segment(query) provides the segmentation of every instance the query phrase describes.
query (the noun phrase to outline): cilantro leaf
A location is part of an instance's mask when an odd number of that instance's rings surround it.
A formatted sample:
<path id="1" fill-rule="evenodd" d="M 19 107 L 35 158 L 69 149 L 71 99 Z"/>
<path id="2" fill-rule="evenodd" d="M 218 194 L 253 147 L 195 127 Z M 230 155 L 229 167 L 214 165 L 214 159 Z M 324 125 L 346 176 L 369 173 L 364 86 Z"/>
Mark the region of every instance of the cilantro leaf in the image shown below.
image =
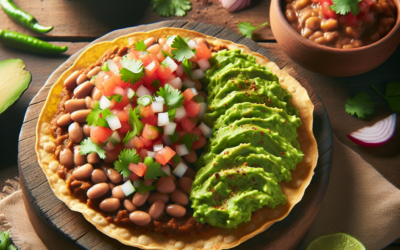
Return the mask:
<path id="1" fill-rule="evenodd" d="M 139 41 L 141 42 L 137 42 L 135 45 L 135 50 L 138 51 L 145 51 L 147 48 L 144 42 L 145 41 Z"/>
<path id="2" fill-rule="evenodd" d="M 123 140 L 123 143 L 124 145 L 130 140 L 141 133 L 144 127 L 143 123 L 140 121 L 138 116 L 135 111 L 131 108 L 130 107 L 129 114 L 129 124 L 131 125 L 132 129 L 133 130 L 128 132 Z M 136 108 L 135 109 L 136 111 Z"/>
<path id="3" fill-rule="evenodd" d="M 0 249 L 9 250 L 17 250 L 17 249 L 11 242 L 9 238 L 9 231 L 5 231 L 5 232 L 0 231 Z"/>
<path id="4" fill-rule="evenodd" d="M 139 184 L 137 190 L 139 193 L 144 194 L 145 192 L 155 190 L 155 188 L 154 184 L 150 185 L 151 186 L 146 186 L 143 181 L 139 179 L 140 180 L 136 180 Z"/>
<path id="5" fill-rule="evenodd" d="M 392 112 L 399 113 L 400 113 L 400 82 L 390 82 L 392 83 L 388 83 L 386 87 L 386 95 L 381 94 L 372 84 L 372 86 L 378 93 L 381 96 L 387 101 L 390 108 Z"/>
<path id="6" fill-rule="evenodd" d="M 184 71 L 189 78 L 193 80 L 192 73 L 191 75 L 192 71 L 192 62 L 185 58 L 182 63 L 182 66 Z"/>
<path id="7" fill-rule="evenodd" d="M 178 35 L 177 35 L 172 43 L 171 47 L 175 49 L 173 51 L 172 49 L 172 54 L 176 60 L 181 61 L 182 61 L 185 59 L 189 59 L 194 56 L 194 54 L 187 43 L 184 38 Z"/>
<path id="8" fill-rule="evenodd" d="M 370 98 L 367 93 L 363 92 L 359 93 L 358 93 L 353 97 L 355 98 L 348 98 L 345 107 L 346 112 L 352 115 L 357 115 L 358 117 L 359 118 L 364 119 L 366 116 L 374 113 L 375 109 L 374 110 L 375 105 L 374 103 L 370 101 Z"/>
<path id="9" fill-rule="evenodd" d="M 87 117 L 86 119 L 88 126 L 93 126 L 91 125 L 97 126 L 98 124 L 98 120 L 100 117 L 100 115 L 102 111 L 100 108 L 93 108 L 90 113 Z"/>
<path id="10" fill-rule="evenodd" d="M 169 137 L 171 141 L 171 143 L 174 143 L 178 141 L 179 140 L 179 136 L 178 135 L 177 130 L 175 130 L 173 135 L 169 135 Z"/>
<path id="11" fill-rule="evenodd" d="M 132 59 L 127 55 L 125 55 L 120 61 L 123 67 L 119 72 L 121 75 L 121 80 L 125 82 L 130 82 L 128 83 L 133 84 L 139 81 L 144 75 L 144 69 L 142 61 L 140 60 L 134 61 L 136 60 Z"/>
<path id="12" fill-rule="evenodd" d="M 183 136 L 182 137 L 180 141 L 182 142 L 180 143 L 184 143 L 188 150 L 189 151 L 190 151 L 192 146 L 193 142 L 199 139 L 200 138 L 195 135 L 195 134 L 189 133 Z"/>
<path id="13" fill-rule="evenodd" d="M 363 0 L 332 0 L 333 4 L 328 8 L 330 9 L 341 15 L 345 15 L 351 12 L 354 15 L 358 15 L 360 11 L 358 4 L 358 3 L 362 1 Z"/>
<path id="14" fill-rule="evenodd" d="M 191 10 L 192 6 L 189 0 L 152 0 L 152 5 L 155 12 L 157 13 L 161 16 L 169 17 L 170 16 L 185 16 L 187 11 Z"/>
<path id="15" fill-rule="evenodd" d="M 161 168 L 161 164 L 157 162 L 152 162 L 151 164 L 147 165 L 147 169 L 145 173 L 144 178 L 145 180 L 152 179 L 158 179 L 159 177 L 168 176 L 159 168 Z"/>
<path id="16" fill-rule="evenodd" d="M 161 85 L 161 83 L 159 79 L 155 79 L 151 84 L 151 86 L 155 88 L 159 88 Z"/>
<path id="17" fill-rule="evenodd" d="M 106 151 L 100 147 L 100 146 L 93 142 L 91 138 L 90 137 L 81 142 L 80 150 L 79 151 L 81 155 L 84 155 L 92 153 L 97 153 L 101 159 L 105 159 L 106 157 L 105 152 L 106 154 Z"/>
<path id="18" fill-rule="evenodd" d="M 135 149 L 128 149 L 124 148 L 120 153 L 118 157 L 118 160 L 114 161 L 114 169 L 122 174 L 123 177 L 129 177 L 131 173 L 131 172 L 128 167 L 130 163 L 135 163 L 135 164 L 139 163 L 141 159 L 139 155 L 137 153 Z"/>
<path id="19" fill-rule="evenodd" d="M 164 98 L 166 105 L 169 108 L 167 109 L 177 108 L 183 106 L 183 102 L 184 98 L 182 93 L 178 90 L 173 88 L 171 85 L 167 84 L 163 87 L 165 88 L 161 87 L 160 86 L 159 91 L 157 91 L 157 95 L 158 95 Z"/>
<path id="20" fill-rule="evenodd" d="M 108 97 L 106 97 L 110 100 L 114 99 L 117 103 L 121 103 L 123 98 L 123 96 L 119 94 L 117 94 L 113 95 Z"/>
<path id="21" fill-rule="evenodd" d="M 168 112 L 169 120 L 172 121 L 173 121 L 176 115 L 176 109 L 174 108 L 175 109 L 170 109 L 166 112 Z"/>
<path id="22" fill-rule="evenodd" d="M 252 25 L 248 22 L 242 22 L 238 24 L 238 28 L 240 33 L 244 36 L 248 38 L 252 38 L 252 35 L 255 30 L 266 25 L 268 25 L 268 22 L 266 22 L 258 26 L 254 26 Z"/>

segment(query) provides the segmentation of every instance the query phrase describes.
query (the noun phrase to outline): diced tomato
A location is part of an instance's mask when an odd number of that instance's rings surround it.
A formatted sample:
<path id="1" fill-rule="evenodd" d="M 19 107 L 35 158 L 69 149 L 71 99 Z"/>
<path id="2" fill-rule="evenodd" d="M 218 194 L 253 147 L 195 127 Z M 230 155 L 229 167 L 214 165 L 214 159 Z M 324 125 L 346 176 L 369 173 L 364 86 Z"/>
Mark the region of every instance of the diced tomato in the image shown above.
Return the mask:
<path id="1" fill-rule="evenodd" d="M 143 107 L 145 106 L 140 107 L 140 115 L 145 118 L 146 117 L 154 116 L 154 111 L 153 113 L 152 105 L 148 105 L 150 106 L 147 106 Z"/>
<path id="2" fill-rule="evenodd" d="M 153 61 L 145 67 L 145 74 L 146 76 L 151 78 L 152 77 L 156 76 L 156 73 L 155 73 L 159 66 L 160 65 L 158 61 L 156 60 Z"/>
<path id="3" fill-rule="evenodd" d="M 142 160 L 142 162 L 145 158 L 146 157 L 148 156 L 148 150 L 146 149 L 141 149 L 139 154 Z"/>
<path id="4" fill-rule="evenodd" d="M 137 180 L 140 179 L 140 176 L 139 176 L 133 172 L 131 172 L 131 174 L 129 178 L 130 178 L 130 182 L 131 180 L 132 182 Z"/>
<path id="5" fill-rule="evenodd" d="M 145 139 L 149 140 L 153 140 L 157 138 L 159 134 L 158 128 L 157 127 L 152 125 L 146 124 L 144 127 L 142 134 L 142 137 Z"/>
<path id="6" fill-rule="evenodd" d="M 193 150 L 196 150 L 204 147 L 207 142 L 206 138 L 205 137 L 201 135 L 200 137 L 199 135 L 199 139 L 193 142 L 192 147 Z"/>
<path id="7" fill-rule="evenodd" d="M 160 62 L 164 61 L 165 59 L 165 58 L 162 52 L 160 50 L 156 55 L 157 60 Z"/>
<path id="8" fill-rule="evenodd" d="M 125 82 L 122 80 L 121 79 L 121 75 L 117 74 L 119 75 L 113 75 L 113 77 L 112 77 L 116 84 L 118 86 L 124 89 L 129 85 L 129 82 Z"/>
<path id="9" fill-rule="evenodd" d="M 140 51 L 136 51 L 135 49 L 132 49 L 129 54 L 129 56 L 130 58 L 135 60 L 135 61 L 139 59 Z"/>
<path id="10" fill-rule="evenodd" d="M 98 74 L 98 75 L 95 80 L 95 85 L 97 89 L 102 90 L 103 90 L 103 82 L 112 77 L 113 75 L 113 73 L 109 71 L 106 72 L 102 71 Z"/>
<path id="11" fill-rule="evenodd" d="M 165 65 L 160 65 L 156 72 L 159 78 L 164 79 L 165 79 L 172 74 L 172 73 L 169 67 L 163 66 Z"/>
<path id="12" fill-rule="evenodd" d="M 199 127 L 197 127 L 195 128 L 190 132 L 196 135 L 198 137 L 202 136 L 202 132 Z"/>
<path id="13" fill-rule="evenodd" d="M 168 83 L 177 77 L 177 75 L 175 71 L 174 73 L 173 73 L 166 78 L 167 79 L 162 79 L 161 82 L 162 84 L 166 84 Z"/>
<path id="14" fill-rule="evenodd" d="M 104 143 L 106 140 L 113 132 L 111 129 L 99 126 L 92 128 L 90 132 L 90 136 L 93 142 L 94 142 L 97 144 Z"/>
<path id="15" fill-rule="evenodd" d="M 189 118 L 190 117 L 196 117 L 199 112 L 201 108 L 201 103 L 198 103 L 191 99 L 185 107 L 186 112 Z"/>
<path id="16" fill-rule="evenodd" d="M 179 131 L 183 131 L 183 127 L 182 126 L 176 118 L 175 117 L 174 122 L 177 123 L 176 130 Z"/>
<path id="17" fill-rule="evenodd" d="M 161 144 L 163 144 L 162 138 L 160 138 L 160 136 L 155 140 L 154 141 L 154 145 Z"/>
<path id="18" fill-rule="evenodd" d="M 196 55 L 199 59 L 206 58 L 208 59 L 212 57 L 211 50 L 209 49 L 205 43 L 200 43 L 202 44 L 197 44 L 196 49 L 197 52 Z"/>
<path id="19" fill-rule="evenodd" d="M 369 4 L 365 1 L 362 1 L 358 3 L 359 9 L 360 9 L 360 13 L 366 14 L 368 13 L 370 9 L 370 5 L 367 5 Z"/>
<path id="20" fill-rule="evenodd" d="M 196 126 L 196 124 L 192 121 L 186 117 L 185 117 L 180 120 L 180 124 L 181 124 L 183 129 L 187 132 L 190 133 Z"/>
<path id="21" fill-rule="evenodd" d="M 194 94 L 192 89 L 190 88 L 189 88 L 187 89 L 182 93 L 185 100 L 188 101 L 192 100 L 192 98 L 196 95 L 198 94 Z"/>
<path id="22" fill-rule="evenodd" d="M 150 54 L 144 53 L 142 52 L 139 56 L 139 58 L 142 62 L 144 67 L 145 67 L 151 63 L 152 61 L 157 60 L 156 57 Z"/>
<path id="23" fill-rule="evenodd" d="M 354 26 L 356 23 L 356 19 L 358 18 L 351 13 L 348 13 L 348 14 L 341 16 L 340 15 L 339 21 L 340 23 L 345 24 L 350 26 Z"/>
<path id="24" fill-rule="evenodd" d="M 154 116 L 143 117 L 141 120 L 141 121 L 143 124 L 147 124 L 155 126 L 157 126 L 158 122 L 158 116 L 156 115 L 152 115 Z"/>
<path id="25" fill-rule="evenodd" d="M 121 128 L 119 128 L 119 132 L 122 134 L 127 134 L 128 132 L 128 131 L 132 130 L 132 128 L 129 123 L 128 121 L 121 121 Z"/>
<path id="26" fill-rule="evenodd" d="M 111 112 L 118 117 L 118 118 L 121 122 L 124 121 L 128 121 L 129 117 L 128 113 L 126 111 L 115 109 L 114 108 Z"/>
<path id="27" fill-rule="evenodd" d="M 115 109 L 123 110 L 125 106 L 129 104 L 130 103 L 129 98 L 125 95 L 124 95 L 122 100 L 120 103 L 116 102 L 114 106 L 114 110 Z"/>
<path id="28" fill-rule="evenodd" d="M 171 147 L 166 146 L 157 153 L 156 157 L 156 161 L 160 163 L 162 165 L 164 165 L 168 163 L 176 153 L 175 151 L 170 148 Z"/>
<path id="29" fill-rule="evenodd" d="M 141 140 L 145 147 L 148 147 L 152 145 L 153 143 L 153 141 L 145 139 L 146 138 L 140 137 Z"/>
<path id="30" fill-rule="evenodd" d="M 136 92 L 139 87 L 144 84 L 144 83 L 143 79 L 146 77 L 143 77 L 142 80 L 134 84 L 131 84 L 130 87 L 132 89 Z"/>
<path id="31" fill-rule="evenodd" d="M 115 78 L 112 77 L 107 79 L 103 82 L 103 93 L 105 96 L 109 96 L 113 95 L 114 90 L 117 85 L 116 86 Z"/>
<path id="32" fill-rule="evenodd" d="M 338 19 L 339 17 L 339 15 L 329 8 L 333 3 L 331 2 L 333 1 L 326 1 L 326 0 L 322 3 L 321 1 L 321 8 L 323 15 L 324 13 L 325 19 L 330 19 L 330 18 L 334 19 Z"/>
<path id="33" fill-rule="evenodd" d="M 190 58 L 189 61 L 193 62 L 194 63 L 198 61 L 199 60 L 199 56 L 198 58 L 197 54 L 196 54 Z"/>
<path id="34" fill-rule="evenodd" d="M 128 167 L 129 171 L 130 170 L 137 175 L 141 177 L 143 177 L 147 169 L 147 166 L 143 163 L 136 164 L 134 163 L 130 163 Z"/>
<path id="35" fill-rule="evenodd" d="M 108 163 L 111 163 L 118 159 L 118 157 L 120 153 L 124 148 L 125 147 L 121 144 L 123 143 L 118 143 L 113 150 L 107 151 L 106 150 L 105 156 L 106 154 L 106 159 L 104 161 Z"/>
<path id="36" fill-rule="evenodd" d="M 135 136 L 133 139 L 133 144 L 136 149 L 140 149 L 144 147 L 144 144 L 143 143 L 138 136 Z"/>

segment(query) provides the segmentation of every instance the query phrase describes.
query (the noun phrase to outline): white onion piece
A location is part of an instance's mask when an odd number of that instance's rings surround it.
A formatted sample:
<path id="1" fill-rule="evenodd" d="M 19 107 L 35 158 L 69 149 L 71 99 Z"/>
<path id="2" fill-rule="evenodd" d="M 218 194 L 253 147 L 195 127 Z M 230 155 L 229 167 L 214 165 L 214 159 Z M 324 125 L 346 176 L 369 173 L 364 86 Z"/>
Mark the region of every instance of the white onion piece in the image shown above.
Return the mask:
<path id="1" fill-rule="evenodd" d="M 104 149 L 106 151 L 110 151 L 114 149 L 116 147 L 110 142 L 111 141 L 107 142 L 105 146 L 102 147 L 102 149 Z"/>
<path id="2" fill-rule="evenodd" d="M 136 191 L 135 187 L 133 186 L 130 180 L 126 181 L 124 184 L 123 183 L 120 187 L 123 192 L 126 195 L 124 196 L 128 196 L 132 194 Z"/>
<path id="3" fill-rule="evenodd" d="M 157 144 L 153 145 L 153 149 L 155 153 L 156 152 L 159 151 L 163 149 L 163 144 Z"/>
<path id="4" fill-rule="evenodd" d="M 165 113 L 158 113 L 158 126 L 160 127 L 168 124 L 169 123 L 169 119 L 168 112 L 163 112 Z"/>
<path id="5" fill-rule="evenodd" d="M 152 109 L 154 113 L 158 113 L 163 112 L 163 107 L 164 103 L 159 101 L 153 101 L 151 105 L 152 105 Z"/>
<path id="6" fill-rule="evenodd" d="M 176 152 L 179 156 L 183 156 L 189 154 L 189 152 L 185 144 L 179 144 L 181 145 L 176 145 Z"/>
<path id="7" fill-rule="evenodd" d="M 107 65 L 109 69 L 111 72 L 115 72 L 119 71 L 117 66 L 115 62 L 113 60 L 109 59 L 108 61 L 107 59 Z"/>
<path id="8" fill-rule="evenodd" d="M 133 98 L 135 94 L 134 90 L 128 87 L 126 91 L 127 91 L 127 96 L 129 99 Z"/>
<path id="9" fill-rule="evenodd" d="M 169 136 L 167 135 L 163 135 L 162 138 L 163 142 L 166 146 L 170 146 L 172 143 L 172 142 Z"/>
<path id="10" fill-rule="evenodd" d="M 187 113 L 184 107 L 178 107 L 180 108 L 176 108 L 176 111 L 175 118 L 179 121 L 183 118 L 187 116 Z"/>
<path id="11" fill-rule="evenodd" d="M 121 123 L 117 116 L 115 115 L 109 115 L 105 118 L 108 123 L 109 126 L 111 130 L 115 130 L 121 128 Z"/>
<path id="12" fill-rule="evenodd" d="M 173 59 L 171 59 L 168 55 L 162 63 L 165 63 L 170 69 L 172 73 L 176 71 L 174 70 L 176 70 L 178 66 Z"/>
<path id="13" fill-rule="evenodd" d="M 100 98 L 99 105 L 100 103 L 100 108 L 104 110 L 104 109 L 108 108 L 111 104 L 111 102 L 107 97 L 103 96 Z"/>
<path id="14" fill-rule="evenodd" d="M 189 78 L 185 78 L 182 84 L 184 85 L 182 86 L 185 86 L 189 88 L 191 88 L 195 86 L 195 83 L 191 80 Z"/>
<path id="15" fill-rule="evenodd" d="M 187 171 L 188 167 L 187 165 L 186 165 L 181 161 L 176 167 L 173 172 L 174 175 L 180 178 L 182 178 L 186 171 Z"/>
<path id="16" fill-rule="evenodd" d="M 191 40 L 190 39 L 187 43 L 190 49 L 193 50 L 196 48 L 197 44 L 195 41 Z"/>
<path id="17" fill-rule="evenodd" d="M 124 146 L 125 148 L 130 149 L 131 149 L 135 147 L 133 143 L 133 138 L 127 142 Z"/>
<path id="18" fill-rule="evenodd" d="M 153 71 L 154 69 L 154 67 L 155 69 L 157 65 L 156 65 L 155 61 L 153 61 L 144 68 L 147 69 L 149 71 Z"/>
<path id="19" fill-rule="evenodd" d="M 204 77 L 205 75 L 204 71 L 201 69 L 196 69 L 192 71 L 192 75 L 193 79 L 200 79 Z"/>
<path id="20" fill-rule="evenodd" d="M 113 92 L 113 94 L 121 95 L 124 96 L 126 92 L 125 91 L 123 88 L 117 86 L 117 88 L 116 86 Z"/>
<path id="21" fill-rule="evenodd" d="M 148 157 L 150 157 L 154 159 L 156 158 L 156 154 L 158 153 L 151 151 L 146 152 L 148 153 Z"/>
<path id="22" fill-rule="evenodd" d="M 173 135 L 176 129 L 177 124 L 173 122 L 169 122 L 169 123 L 165 125 L 163 129 L 164 131 L 164 135 Z"/>
<path id="23" fill-rule="evenodd" d="M 163 172 L 169 176 L 171 175 L 171 169 L 169 165 L 167 164 L 165 165 L 160 168 Z"/>
<path id="24" fill-rule="evenodd" d="M 379 121 L 373 125 L 369 127 L 365 127 L 358 130 L 347 135 L 350 140 L 359 145 L 365 147 L 377 147 L 383 145 L 389 141 L 393 137 L 396 126 L 396 113 L 395 113 L 384 119 Z"/>
<path id="25" fill-rule="evenodd" d="M 211 68 L 211 64 L 209 63 L 208 59 L 204 58 L 199 60 L 198 59 L 197 63 L 202 70 L 205 71 L 210 68 Z"/>
<path id="26" fill-rule="evenodd" d="M 203 102 L 202 101 L 201 106 L 199 113 L 198 112 L 197 117 L 201 119 L 203 118 L 207 108 L 207 104 Z"/>
<path id="27" fill-rule="evenodd" d="M 181 89 L 182 87 L 182 80 L 178 77 L 172 80 L 167 84 L 171 85 L 174 89 Z"/>
<path id="28" fill-rule="evenodd" d="M 174 36 L 169 37 L 166 43 L 168 46 L 171 46 L 176 36 L 177 35 L 172 35 Z"/>
<path id="29" fill-rule="evenodd" d="M 212 137 L 212 129 L 209 127 L 203 122 L 199 125 L 199 128 L 202 132 L 205 137 L 208 138 Z"/>
<path id="30" fill-rule="evenodd" d="M 178 67 L 176 71 L 177 75 L 178 77 L 179 75 L 179 77 L 183 75 L 184 72 L 182 64 L 181 64 L 179 65 L 178 66 Z"/>
<path id="31" fill-rule="evenodd" d="M 121 139 L 117 131 L 114 131 L 112 135 L 110 136 L 109 140 L 114 146 L 118 144 L 121 140 Z"/>
<path id="32" fill-rule="evenodd" d="M 161 102 L 165 103 L 165 101 L 163 97 L 159 96 L 155 96 L 154 99 L 155 97 L 155 101 Z"/>
<path id="33" fill-rule="evenodd" d="M 140 97 L 147 95 L 152 96 L 152 94 L 147 88 L 142 85 L 141 85 L 136 92 L 137 96 Z"/>

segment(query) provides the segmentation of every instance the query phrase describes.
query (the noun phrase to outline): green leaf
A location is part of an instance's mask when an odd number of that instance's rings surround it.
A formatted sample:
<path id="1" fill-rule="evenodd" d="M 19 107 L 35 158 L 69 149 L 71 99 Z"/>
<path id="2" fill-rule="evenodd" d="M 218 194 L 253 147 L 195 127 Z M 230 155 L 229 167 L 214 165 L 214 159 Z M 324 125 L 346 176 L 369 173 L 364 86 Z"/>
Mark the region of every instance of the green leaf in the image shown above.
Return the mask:
<path id="1" fill-rule="evenodd" d="M 104 62 L 104 63 L 101 68 L 102 71 L 109 71 L 108 65 L 107 62 Z"/>
<path id="2" fill-rule="evenodd" d="M 370 98 L 367 93 L 363 92 L 362 93 L 358 93 L 353 97 L 355 98 L 348 98 L 346 105 L 345 103 L 345 108 L 346 112 L 352 115 L 357 115 L 359 119 L 360 118 L 362 119 L 366 118 L 366 116 L 374 113 L 375 109 L 374 110 L 375 105 L 374 103 L 370 101 Z"/>
<path id="3" fill-rule="evenodd" d="M 359 14 L 360 10 L 358 4 L 358 3 L 362 1 L 363 0 L 332 0 L 333 4 L 328 8 L 330 9 L 341 15 L 345 15 L 351 12 L 355 16 Z"/>
<path id="4" fill-rule="evenodd" d="M 142 131 L 144 126 L 142 122 L 140 121 L 138 116 L 135 111 L 131 108 L 130 107 L 129 114 L 129 124 L 131 125 L 132 129 L 133 130 L 128 132 L 123 140 L 123 144 L 125 145 L 126 143 L 137 135 L 139 135 Z M 135 109 L 136 111 L 136 108 Z"/>
<path id="5" fill-rule="evenodd" d="M 145 173 L 144 178 L 145 180 L 152 179 L 158 179 L 159 177 L 168 176 L 159 168 L 161 168 L 161 164 L 157 162 L 154 162 L 148 165 L 146 164 L 147 165 L 147 169 Z"/>
<path id="6" fill-rule="evenodd" d="M 156 94 L 164 98 L 166 105 L 169 108 L 167 109 L 177 108 L 183 106 L 183 102 L 184 98 L 182 93 L 178 90 L 173 88 L 171 85 L 167 84 L 163 87 L 165 88 L 160 87 Z"/>
<path id="7" fill-rule="evenodd" d="M 192 6 L 189 0 L 152 0 L 151 4 L 152 4 L 154 11 L 160 15 L 161 16 L 169 17 L 172 16 L 185 16 L 187 11 L 191 10 Z"/>
<path id="8" fill-rule="evenodd" d="M 173 121 L 175 117 L 176 113 L 176 109 L 170 109 L 166 112 L 168 112 L 169 120 L 169 121 Z"/>
<path id="9" fill-rule="evenodd" d="M 155 79 L 151 84 L 151 86 L 157 89 L 158 88 L 161 86 L 161 83 L 159 79 Z"/>
<path id="10" fill-rule="evenodd" d="M 180 141 L 182 142 L 180 143 L 184 143 L 188 150 L 189 151 L 190 151 L 192 146 L 193 142 L 199 139 L 200 138 L 195 135 L 195 134 L 189 133 L 183 136 L 182 137 Z"/>
<path id="11" fill-rule="evenodd" d="M 242 22 L 238 24 L 238 28 L 240 33 L 244 36 L 251 39 L 252 37 L 253 32 L 257 29 L 266 25 L 268 25 L 268 22 L 266 22 L 258 26 L 252 26 L 250 23 L 246 22 Z"/>
<path id="12" fill-rule="evenodd" d="M 147 48 L 144 42 L 145 41 L 139 41 L 141 42 L 137 42 L 135 45 L 135 50 L 138 51 L 145 51 Z"/>
<path id="13" fill-rule="evenodd" d="M 390 108 L 392 112 L 399 113 L 400 113 L 400 82 L 390 82 L 392 83 L 388 83 L 386 87 L 386 96 L 385 96 L 375 88 L 376 87 L 372 85 L 372 86 L 378 93 L 381 96 L 387 101 Z"/>
<path id="14" fill-rule="evenodd" d="M 184 71 L 189 78 L 193 80 L 192 75 L 192 62 L 185 58 L 183 62 L 182 61 L 182 66 Z"/>
<path id="15" fill-rule="evenodd" d="M 8 247 L 9 241 L 9 232 L 7 231 L 4 232 L 0 231 L 0 250 L 6 249 L 7 245 Z"/>
<path id="16" fill-rule="evenodd" d="M 106 154 L 106 151 L 100 147 L 100 146 L 93 142 L 91 138 L 89 137 L 81 142 L 81 144 L 79 147 L 80 150 L 79 151 L 81 155 L 86 155 L 92 153 L 97 153 L 101 159 L 105 159 L 106 157 L 105 152 Z"/>
<path id="17" fill-rule="evenodd" d="M 177 131 L 178 130 L 175 130 L 173 135 L 169 135 L 169 137 L 171 141 L 171 143 L 174 143 L 178 141 L 179 137 Z"/>
<path id="18" fill-rule="evenodd" d="M 178 35 L 174 38 L 174 40 L 171 46 L 174 50 L 172 50 L 172 54 L 176 60 L 181 61 L 182 61 L 185 59 L 189 59 L 193 57 L 195 55 L 194 54 L 187 43 L 184 38 Z"/>
<path id="19" fill-rule="evenodd" d="M 114 95 L 106 97 L 111 101 L 113 98 L 117 103 L 121 103 L 123 99 L 123 96 L 119 94 L 116 94 Z"/>
<path id="20" fill-rule="evenodd" d="M 131 173 L 131 172 L 128 168 L 130 163 L 134 163 L 137 164 L 139 163 L 141 159 L 139 155 L 137 153 L 135 149 L 128 149 L 124 148 L 120 153 L 118 157 L 118 160 L 114 161 L 114 169 L 122 174 L 123 177 L 129 177 Z"/>
<path id="21" fill-rule="evenodd" d="M 144 69 L 142 61 L 140 60 L 134 61 L 136 60 L 132 59 L 127 55 L 125 55 L 120 61 L 123 67 L 119 72 L 121 75 L 121 80 L 125 82 L 130 82 L 128 83 L 133 84 L 141 80 L 141 79 L 144 75 Z"/>
<path id="22" fill-rule="evenodd" d="M 88 126 L 98 126 L 98 120 L 102 111 L 100 108 L 93 108 L 90 113 L 87 117 L 86 119 Z"/>
<path id="23" fill-rule="evenodd" d="M 155 185 L 153 184 L 149 186 L 146 186 L 143 181 L 139 179 L 140 180 L 136 180 L 139 184 L 137 190 L 139 193 L 143 194 L 147 192 L 148 191 L 156 190 L 155 189 Z"/>

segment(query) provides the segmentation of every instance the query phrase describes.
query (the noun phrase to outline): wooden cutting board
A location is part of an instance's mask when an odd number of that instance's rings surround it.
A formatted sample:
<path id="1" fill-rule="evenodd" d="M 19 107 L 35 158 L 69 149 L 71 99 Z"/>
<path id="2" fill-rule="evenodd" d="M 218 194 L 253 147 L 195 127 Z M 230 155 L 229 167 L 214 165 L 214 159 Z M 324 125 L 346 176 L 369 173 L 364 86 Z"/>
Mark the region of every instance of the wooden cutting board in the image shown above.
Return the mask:
<path id="1" fill-rule="evenodd" d="M 85 220 L 81 214 L 72 211 L 54 195 L 41 168 L 38 164 L 35 149 L 37 120 L 52 85 L 66 69 L 70 67 L 85 47 L 61 65 L 50 77 L 29 105 L 20 134 L 18 161 L 21 183 L 27 211 L 34 228 L 45 244 L 51 249 L 132 249 L 96 230 L 94 226 Z M 125 34 L 142 31 L 147 31 L 164 27 L 174 27 L 197 31 L 208 35 L 242 44 L 274 61 L 282 69 L 287 71 L 304 86 L 315 106 L 314 115 L 314 134 L 318 144 L 319 158 L 313 179 L 302 200 L 283 221 L 276 223 L 266 231 L 240 245 L 235 249 L 293 249 L 297 246 L 317 215 L 326 190 L 332 158 L 333 137 L 330 122 L 325 108 L 320 99 L 308 82 L 298 76 L 292 68 L 275 54 L 255 42 L 236 33 L 229 29 L 202 23 L 173 20 L 113 31 L 93 42 L 112 40 Z"/>

